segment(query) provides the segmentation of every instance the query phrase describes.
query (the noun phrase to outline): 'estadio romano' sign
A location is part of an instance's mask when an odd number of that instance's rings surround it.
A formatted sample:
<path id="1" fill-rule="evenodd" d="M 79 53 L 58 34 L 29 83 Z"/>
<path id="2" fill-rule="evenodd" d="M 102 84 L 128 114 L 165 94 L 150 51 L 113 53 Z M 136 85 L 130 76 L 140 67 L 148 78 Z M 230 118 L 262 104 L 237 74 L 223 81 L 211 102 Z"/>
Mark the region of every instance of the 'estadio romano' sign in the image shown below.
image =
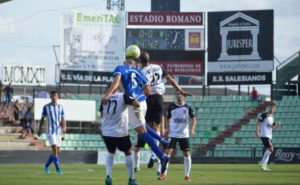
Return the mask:
<path id="1" fill-rule="evenodd" d="M 175 12 L 128 12 L 128 22 L 127 20 L 128 25 L 175 25 L 173 26 L 182 25 L 188 25 L 203 26 L 203 12 L 179 12 L 181 13 Z"/>
<path id="2" fill-rule="evenodd" d="M 46 85 L 45 78 L 45 68 L 40 67 L 36 66 L 32 67 L 33 66 L 3 66 L 2 75 L 2 82 L 3 84 L 7 84 L 11 82 L 14 85 L 34 86 L 44 86 Z"/>

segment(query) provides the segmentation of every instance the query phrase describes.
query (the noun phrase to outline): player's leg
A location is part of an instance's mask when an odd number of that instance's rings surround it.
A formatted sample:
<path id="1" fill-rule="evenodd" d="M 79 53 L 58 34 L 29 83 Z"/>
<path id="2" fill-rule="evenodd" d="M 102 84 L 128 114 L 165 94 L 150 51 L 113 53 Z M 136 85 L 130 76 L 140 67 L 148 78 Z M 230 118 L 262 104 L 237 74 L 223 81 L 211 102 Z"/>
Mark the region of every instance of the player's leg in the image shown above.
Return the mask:
<path id="1" fill-rule="evenodd" d="M 111 185 L 112 183 L 112 170 L 114 161 L 114 157 L 116 152 L 116 147 L 117 147 L 116 143 L 115 138 L 111 137 L 103 136 L 104 141 L 107 149 L 108 151 L 106 158 L 106 176 L 105 181 L 106 185 Z"/>
<path id="2" fill-rule="evenodd" d="M 134 168 L 132 155 L 131 148 L 131 144 L 130 137 L 128 136 L 120 138 L 119 139 L 118 146 L 119 150 L 124 152 L 125 156 L 125 163 L 128 173 L 129 179 L 128 184 L 131 185 L 138 185 L 138 184 L 134 176 Z"/>
<path id="3" fill-rule="evenodd" d="M 138 138 L 137 143 L 134 150 L 135 150 L 134 155 L 135 166 L 134 171 L 136 172 L 140 171 L 140 149 L 144 147 L 145 143 L 145 142 L 138 134 Z"/>
<path id="4" fill-rule="evenodd" d="M 53 135 L 54 140 L 53 147 L 53 162 L 56 168 L 56 172 L 59 174 L 63 174 L 63 173 L 60 168 L 59 155 L 61 143 L 61 136 L 59 135 Z"/>
<path id="5" fill-rule="evenodd" d="M 142 139 L 147 142 L 149 146 L 155 153 L 157 157 L 159 157 L 162 163 L 162 167 L 161 171 L 164 172 L 165 170 L 166 165 L 169 160 L 170 159 L 166 157 L 168 156 L 164 156 L 162 151 L 160 149 L 156 144 L 152 136 L 147 132 L 145 124 L 145 113 L 147 108 L 146 103 L 145 101 L 141 102 L 140 103 L 141 106 L 140 109 L 142 112 L 136 112 L 136 110 L 132 107 L 134 106 L 128 106 L 129 118 L 129 122 L 132 124 L 135 131 L 138 132 Z"/>
<path id="6" fill-rule="evenodd" d="M 192 162 L 191 164 L 190 148 L 189 138 L 180 138 L 179 141 L 180 148 L 183 152 L 184 158 L 185 176 L 185 180 L 188 181 L 190 181 L 190 176 L 189 178 L 190 174 L 191 166 Z"/>
<path id="7" fill-rule="evenodd" d="M 49 135 L 48 138 L 48 140 L 51 146 L 52 152 L 49 157 L 47 161 L 44 166 L 45 171 L 48 175 L 50 172 L 49 167 L 53 161 L 54 159 L 55 154 L 56 156 L 56 148 L 54 146 L 56 142 L 55 143 L 55 139 L 53 135 Z"/>
<path id="8" fill-rule="evenodd" d="M 269 138 L 265 137 L 262 137 L 261 139 L 265 148 L 266 149 L 261 161 L 261 164 L 260 165 L 262 170 L 267 171 L 268 171 L 270 170 L 266 167 L 269 159 L 270 154 L 274 151 L 273 150 L 272 142 Z"/>
<path id="9" fill-rule="evenodd" d="M 169 142 L 170 141 L 168 146 L 166 152 L 167 157 L 170 158 L 171 154 L 176 147 L 176 146 L 178 139 L 176 138 L 169 138 Z M 166 170 L 161 175 L 161 176 L 157 179 L 162 180 L 166 179 L 167 175 L 167 173 L 169 162 L 168 162 L 166 166 Z"/>

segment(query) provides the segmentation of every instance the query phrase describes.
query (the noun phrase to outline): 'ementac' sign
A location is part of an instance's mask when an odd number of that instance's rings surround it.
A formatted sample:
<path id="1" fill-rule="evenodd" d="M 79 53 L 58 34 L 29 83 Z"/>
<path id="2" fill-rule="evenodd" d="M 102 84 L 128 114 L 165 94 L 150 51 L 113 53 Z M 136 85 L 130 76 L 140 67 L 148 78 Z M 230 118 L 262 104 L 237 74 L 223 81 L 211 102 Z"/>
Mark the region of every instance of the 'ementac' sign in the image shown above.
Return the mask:
<path id="1" fill-rule="evenodd" d="M 45 68 L 40 67 L 36 66 L 32 67 L 33 66 L 3 66 L 2 77 L 2 82 L 3 84 L 7 84 L 10 82 L 14 85 L 34 86 L 44 86 L 46 85 L 45 78 Z"/>

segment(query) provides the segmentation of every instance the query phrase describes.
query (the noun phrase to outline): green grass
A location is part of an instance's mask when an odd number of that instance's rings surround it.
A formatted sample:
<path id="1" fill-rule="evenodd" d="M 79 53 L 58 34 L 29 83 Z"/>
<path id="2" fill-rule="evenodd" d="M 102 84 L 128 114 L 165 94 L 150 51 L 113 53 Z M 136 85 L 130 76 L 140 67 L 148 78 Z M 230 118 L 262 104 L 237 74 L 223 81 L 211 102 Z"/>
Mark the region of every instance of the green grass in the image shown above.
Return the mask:
<path id="1" fill-rule="evenodd" d="M 192 181 L 188 182 L 184 182 L 184 168 L 183 164 L 170 164 L 168 172 L 168 178 L 163 181 L 158 181 L 155 170 L 153 169 L 147 169 L 145 165 L 142 167 L 141 171 L 135 174 L 140 185 L 153 185 L 157 184 L 168 185 L 180 185 L 189 184 L 193 185 L 218 184 L 255 184 L 259 185 L 268 184 L 276 184 L 280 185 L 291 184 L 300 184 L 300 164 L 274 164 L 269 166 L 272 170 L 272 172 L 265 172 L 261 171 L 258 165 L 252 164 L 193 164 L 190 176 Z M 44 173 L 43 164 L 0 164 L 0 184 L 3 185 L 71 185 L 89 185 L 104 184 L 105 172 L 105 165 L 66 164 L 61 164 L 64 175 L 56 175 L 53 163 L 50 168 L 51 174 L 48 175 Z M 126 169 L 124 165 L 115 165 L 113 171 L 113 185 L 126 185 L 128 182 L 128 178 Z"/>

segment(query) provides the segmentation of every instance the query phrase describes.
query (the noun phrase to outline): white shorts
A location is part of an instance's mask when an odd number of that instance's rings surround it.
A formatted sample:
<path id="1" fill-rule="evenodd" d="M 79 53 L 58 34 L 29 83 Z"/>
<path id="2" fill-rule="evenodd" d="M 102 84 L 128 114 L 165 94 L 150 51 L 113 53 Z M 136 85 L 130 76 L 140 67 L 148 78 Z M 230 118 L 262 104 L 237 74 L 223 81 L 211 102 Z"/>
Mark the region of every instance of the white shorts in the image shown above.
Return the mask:
<path id="1" fill-rule="evenodd" d="M 50 146 L 55 145 L 59 147 L 61 146 L 62 136 L 60 135 L 48 135 L 48 139 L 50 144 Z"/>
<path id="2" fill-rule="evenodd" d="M 147 106 L 146 101 L 142 101 L 141 103 L 140 101 L 140 107 L 142 115 L 138 117 L 136 112 L 138 111 L 131 105 L 126 106 L 128 107 L 128 111 L 129 123 L 134 127 L 132 128 L 136 128 L 142 125 L 146 124 L 145 117 L 147 109 Z"/>

